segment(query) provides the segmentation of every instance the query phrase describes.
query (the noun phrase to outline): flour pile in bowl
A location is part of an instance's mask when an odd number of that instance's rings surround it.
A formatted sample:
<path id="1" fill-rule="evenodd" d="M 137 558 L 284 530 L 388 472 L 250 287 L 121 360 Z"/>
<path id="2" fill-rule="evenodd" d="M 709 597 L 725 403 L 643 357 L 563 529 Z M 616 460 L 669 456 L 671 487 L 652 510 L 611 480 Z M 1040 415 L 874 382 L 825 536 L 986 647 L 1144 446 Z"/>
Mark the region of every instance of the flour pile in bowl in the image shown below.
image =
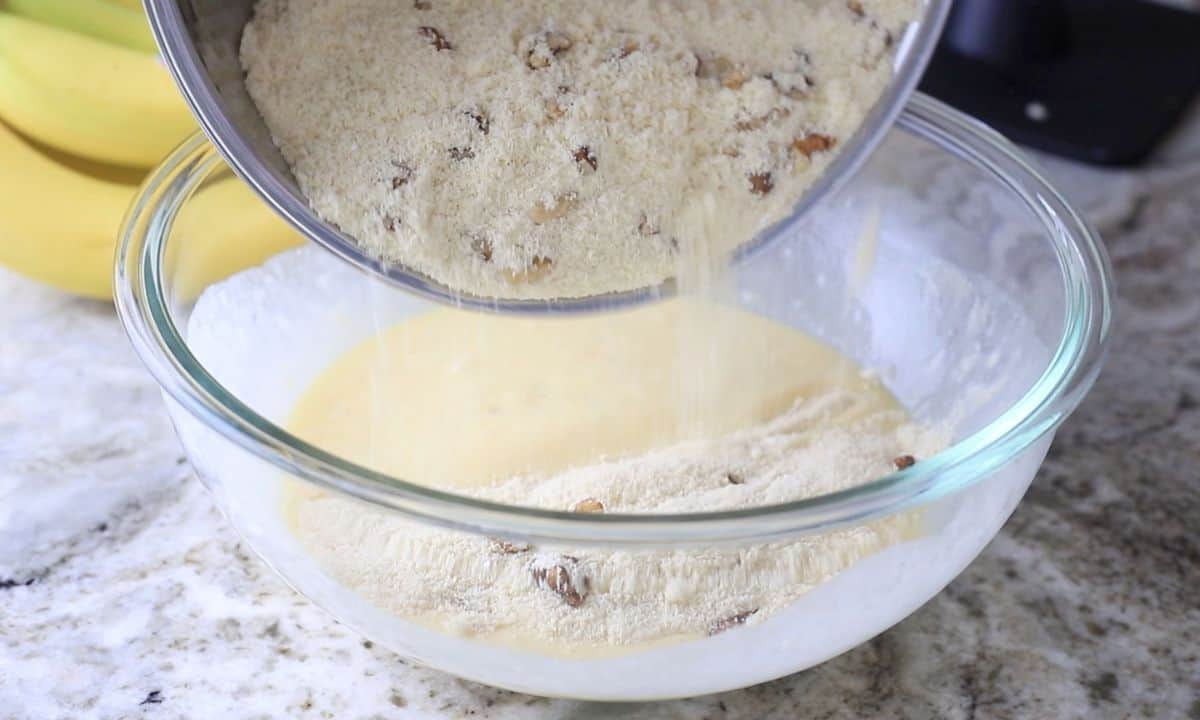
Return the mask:
<path id="1" fill-rule="evenodd" d="M 725 254 L 785 217 L 860 124 L 889 81 L 894 46 L 917 11 L 917 0 L 431 0 L 260 0 L 240 46 L 249 91 L 315 212 L 351 236 L 372 255 L 409 267 L 465 294 L 519 298 L 576 297 L 655 285 L 672 276 L 698 242 L 679 220 L 698 197 L 716 197 L 716 209 L 735 232 L 712 239 L 711 253 Z"/>

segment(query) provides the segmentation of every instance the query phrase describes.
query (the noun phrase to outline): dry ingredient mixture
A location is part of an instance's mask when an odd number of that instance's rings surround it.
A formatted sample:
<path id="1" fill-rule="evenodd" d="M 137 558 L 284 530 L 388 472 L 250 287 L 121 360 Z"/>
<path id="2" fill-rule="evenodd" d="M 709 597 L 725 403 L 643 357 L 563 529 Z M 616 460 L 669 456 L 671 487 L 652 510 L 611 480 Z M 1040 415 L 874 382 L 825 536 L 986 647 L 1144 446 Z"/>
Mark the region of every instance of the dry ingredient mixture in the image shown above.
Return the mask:
<path id="1" fill-rule="evenodd" d="M 890 78 L 893 48 L 918 9 L 916 0 L 262 0 L 241 41 L 247 87 L 313 208 L 375 255 L 417 270 L 460 292 L 499 297 L 570 297 L 643 287 L 672 277 L 698 241 L 679 220 L 697 198 L 714 197 L 724 223 L 738 231 L 715 238 L 712 251 L 723 254 L 785 216 L 871 109 Z"/>
<path id="2" fill-rule="evenodd" d="M 881 384 L 838 353 L 784 325 L 694 298 L 662 302 L 630 312 L 569 319 L 504 318 L 442 309 L 399 323 L 343 356 L 321 375 L 295 407 L 289 426 L 297 434 L 333 452 L 403 478 L 509 504 L 588 513 L 687 513 L 753 507 L 810 497 L 858 485 L 941 449 L 942 435 L 915 424 Z M 452 633 L 555 656 L 584 657 L 628 652 L 643 646 L 713 634 L 766 619 L 860 559 L 920 534 L 920 518 L 910 514 L 791 542 L 740 548 L 690 548 L 671 551 L 618 551 L 539 548 L 411 523 L 347 499 L 295 487 L 288 501 L 289 522 L 308 553 L 338 581 L 385 611 Z M 698 371 L 691 325 L 702 322 L 716 353 Z"/>

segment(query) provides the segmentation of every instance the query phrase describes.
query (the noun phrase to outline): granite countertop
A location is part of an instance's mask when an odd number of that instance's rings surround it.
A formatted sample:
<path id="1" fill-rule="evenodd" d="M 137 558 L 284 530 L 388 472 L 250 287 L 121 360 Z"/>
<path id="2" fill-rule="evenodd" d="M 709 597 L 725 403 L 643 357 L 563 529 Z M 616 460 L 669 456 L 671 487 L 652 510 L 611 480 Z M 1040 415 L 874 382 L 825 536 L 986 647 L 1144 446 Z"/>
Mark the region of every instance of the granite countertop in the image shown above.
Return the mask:
<path id="1" fill-rule="evenodd" d="M 1095 389 L 1062 430 L 1023 504 L 983 555 L 944 592 L 894 629 L 818 668 L 755 688 L 692 700 L 648 705 L 598 705 L 527 697 L 483 687 L 411 665 L 354 634 L 294 593 L 241 544 L 181 456 L 154 383 L 138 364 L 109 306 L 71 299 L 0 271 L 0 718 L 494 718 L 498 719 L 677 718 L 760 720 L 806 718 L 1200 718 L 1200 304 L 1200 116 L 1198 111 L 1151 167 L 1134 172 L 1099 171 L 1044 159 L 1050 173 L 1104 234 L 1118 273 L 1120 296 L 1111 358 Z"/>

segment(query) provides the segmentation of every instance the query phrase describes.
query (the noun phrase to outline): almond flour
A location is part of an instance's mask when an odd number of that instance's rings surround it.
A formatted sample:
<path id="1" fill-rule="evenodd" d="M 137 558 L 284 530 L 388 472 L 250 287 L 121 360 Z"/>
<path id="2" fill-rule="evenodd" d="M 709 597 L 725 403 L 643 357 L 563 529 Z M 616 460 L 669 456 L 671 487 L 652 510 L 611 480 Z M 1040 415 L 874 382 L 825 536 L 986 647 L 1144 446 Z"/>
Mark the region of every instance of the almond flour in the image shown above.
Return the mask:
<path id="1" fill-rule="evenodd" d="M 325 572 L 376 607 L 439 631 L 552 656 L 602 657 L 731 631 L 767 620 L 853 564 L 892 545 L 919 537 L 924 532 L 919 515 L 907 514 L 789 542 L 742 547 L 683 548 L 676 550 L 564 550 L 454 532 L 407 521 L 348 499 L 325 495 L 297 485 L 291 488 L 288 515 L 297 539 Z M 806 400 L 773 421 L 713 442 L 684 443 L 640 456 L 573 469 L 550 477 L 528 475 L 469 493 L 492 501 L 565 510 L 577 502 L 602 501 L 606 512 L 681 513 L 738 509 L 805 498 L 852 487 L 892 470 L 892 458 L 907 450 L 931 455 L 945 445 L 943 436 L 907 421 L 902 411 L 862 413 L 862 399 L 839 391 Z"/>
<path id="2" fill-rule="evenodd" d="M 372 255 L 410 267 L 464 293 L 507 297 L 571 297 L 643 287 L 674 276 L 699 242 L 680 221 L 697 197 L 712 196 L 732 233 L 713 240 L 708 252 L 724 254 L 784 217 L 859 125 L 888 82 L 895 43 L 916 12 L 918 0 L 635 0 L 627 3 L 598 0 L 260 0 L 240 46 L 249 91 L 315 212 L 346 231 Z"/>

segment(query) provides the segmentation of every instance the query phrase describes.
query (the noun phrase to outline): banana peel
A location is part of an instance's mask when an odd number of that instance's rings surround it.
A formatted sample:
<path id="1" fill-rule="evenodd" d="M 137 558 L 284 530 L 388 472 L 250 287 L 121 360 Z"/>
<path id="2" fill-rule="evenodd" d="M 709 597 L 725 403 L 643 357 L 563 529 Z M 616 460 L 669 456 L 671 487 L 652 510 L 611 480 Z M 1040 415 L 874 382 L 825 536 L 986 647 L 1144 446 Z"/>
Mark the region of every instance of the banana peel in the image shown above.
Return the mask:
<path id="1" fill-rule="evenodd" d="M 155 56 L 0 11 L 0 119 L 29 137 L 61 151 L 102 163 L 141 168 L 153 167 L 196 128 L 195 122 L 169 75 Z"/>
<path id="2" fill-rule="evenodd" d="M 115 247 L 125 213 L 139 189 L 136 185 L 103 178 L 105 171 L 88 163 L 70 165 L 43 151 L 0 122 L 0 262 L 17 273 L 77 295 L 100 299 L 110 299 Z M 259 264 L 275 254 L 300 245 L 304 240 L 232 175 L 202 186 L 184 207 L 171 230 L 167 267 L 168 283 L 180 301 L 192 301 L 208 286 L 237 272 Z"/>
<path id="3" fill-rule="evenodd" d="M 275 214 L 236 176 L 228 176 L 200 188 L 182 208 L 172 228 L 163 270 L 169 276 L 165 281 L 177 298 L 185 302 L 193 301 L 210 285 L 245 269 L 258 266 L 274 255 L 299 246 L 304 242 L 303 237 Z"/>
<path id="4" fill-rule="evenodd" d="M 112 260 L 116 235 L 125 210 L 133 199 L 136 187 L 90 177 L 58 164 L 35 149 L 9 128 L 0 124 L 0 263 L 25 276 L 79 295 L 96 298 L 111 298 Z"/>
<path id="5" fill-rule="evenodd" d="M 132 7 L 108 0 L 3 0 L 0 5 L 15 14 L 32 20 L 82 34 L 144 53 L 155 53 L 157 49 L 148 24 L 140 6 Z"/>

